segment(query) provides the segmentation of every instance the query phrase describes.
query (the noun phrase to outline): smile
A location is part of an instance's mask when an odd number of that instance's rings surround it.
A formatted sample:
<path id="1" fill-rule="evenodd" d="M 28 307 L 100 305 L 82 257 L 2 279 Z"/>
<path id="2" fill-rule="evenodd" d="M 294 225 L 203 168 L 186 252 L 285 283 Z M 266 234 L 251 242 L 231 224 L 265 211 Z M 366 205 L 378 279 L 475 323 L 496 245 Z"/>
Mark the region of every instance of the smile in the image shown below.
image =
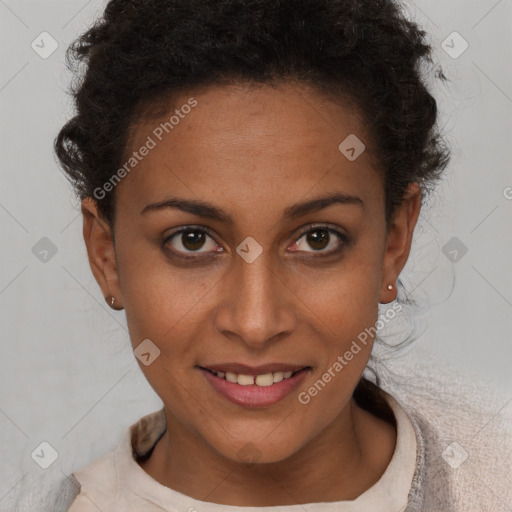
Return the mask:
<path id="1" fill-rule="evenodd" d="M 267 407 L 281 401 L 292 393 L 301 383 L 312 368 L 308 366 L 296 370 L 278 371 L 262 373 L 255 375 L 208 369 L 203 367 L 197 367 L 210 386 L 221 396 L 233 403 L 246 407 Z"/>
<path id="2" fill-rule="evenodd" d="M 270 386 L 283 380 L 291 377 L 300 370 L 294 371 L 296 372 L 290 371 L 282 372 L 280 371 L 260 374 L 255 376 L 254 375 L 238 374 L 233 372 L 215 371 L 205 369 L 218 377 L 223 379 L 231 383 L 236 383 L 240 385 L 255 385 L 263 387 Z"/>

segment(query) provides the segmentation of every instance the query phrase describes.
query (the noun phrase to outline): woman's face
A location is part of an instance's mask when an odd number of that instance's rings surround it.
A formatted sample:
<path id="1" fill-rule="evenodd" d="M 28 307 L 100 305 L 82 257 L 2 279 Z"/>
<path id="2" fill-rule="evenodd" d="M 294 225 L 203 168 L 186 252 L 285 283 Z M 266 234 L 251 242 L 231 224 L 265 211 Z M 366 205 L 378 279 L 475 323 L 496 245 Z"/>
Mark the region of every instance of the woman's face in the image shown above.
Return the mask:
<path id="1" fill-rule="evenodd" d="M 217 452 L 234 461 L 252 457 L 262 462 L 277 462 L 294 454 L 347 414 L 349 401 L 371 354 L 373 338 L 359 335 L 377 322 L 378 302 L 392 302 L 397 289 L 389 290 L 406 261 L 421 199 L 417 187 L 403 204 L 388 234 L 386 230 L 383 178 L 370 162 L 371 143 L 353 110 L 331 103 L 311 89 L 284 83 L 277 88 L 213 87 L 178 99 L 175 112 L 137 126 L 129 151 L 138 151 L 137 163 L 116 187 L 115 258 L 108 230 L 92 202 L 84 201 L 84 232 L 93 270 L 105 296 L 112 294 L 125 309 L 133 348 L 143 347 L 148 364 L 138 363 L 165 406 L 167 416 Z M 308 368 L 289 380 L 263 387 L 229 383 L 202 369 L 242 364 L 252 367 L 276 363 L 292 369 Z M 322 203 L 317 199 L 336 196 L 339 200 Z M 153 206 L 172 199 L 174 206 Z M 229 399 L 213 383 L 228 389 Z M 189 231 L 172 235 L 186 226 Z"/>

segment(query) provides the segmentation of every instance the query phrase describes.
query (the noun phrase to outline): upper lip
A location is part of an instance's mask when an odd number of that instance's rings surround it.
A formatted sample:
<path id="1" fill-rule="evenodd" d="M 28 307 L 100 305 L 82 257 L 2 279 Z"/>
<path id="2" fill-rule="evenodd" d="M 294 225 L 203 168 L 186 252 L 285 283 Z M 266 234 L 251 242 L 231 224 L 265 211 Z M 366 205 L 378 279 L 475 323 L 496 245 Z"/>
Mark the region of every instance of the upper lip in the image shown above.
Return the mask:
<path id="1" fill-rule="evenodd" d="M 292 371 L 293 372 L 300 370 L 309 366 L 303 364 L 285 363 L 272 363 L 256 366 L 250 366 L 242 363 L 226 362 L 227 363 L 214 364 L 210 364 L 199 366 L 202 368 L 213 371 L 218 371 L 257 376 L 267 373 Z"/>

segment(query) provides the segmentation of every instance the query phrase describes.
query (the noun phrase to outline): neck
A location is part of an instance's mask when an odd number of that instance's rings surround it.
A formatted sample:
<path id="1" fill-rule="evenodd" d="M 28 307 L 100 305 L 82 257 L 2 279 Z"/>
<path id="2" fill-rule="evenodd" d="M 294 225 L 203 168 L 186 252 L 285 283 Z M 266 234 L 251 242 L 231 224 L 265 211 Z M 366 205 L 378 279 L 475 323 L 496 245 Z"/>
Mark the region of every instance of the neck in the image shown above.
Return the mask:
<path id="1" fill-rule="evenodd" d="M 160 483 L 197 500 L 235 506 L 267 506 L 290 505 L 330 501 L 353 500 L 374 484 L 383 474 L 391 459 L 396 441 L 396 430 L 394 426 L 364 410 L 351 400 L 337 418 L 318 436 L 289 457 L 278 462 L 249 464 L 231 460 L 216 452 L 200 437 L 191 432 L 173 416 L 166 411 L 167 430 L 155 447 L 150 458 L 139 464 L 147 473 Z"/>

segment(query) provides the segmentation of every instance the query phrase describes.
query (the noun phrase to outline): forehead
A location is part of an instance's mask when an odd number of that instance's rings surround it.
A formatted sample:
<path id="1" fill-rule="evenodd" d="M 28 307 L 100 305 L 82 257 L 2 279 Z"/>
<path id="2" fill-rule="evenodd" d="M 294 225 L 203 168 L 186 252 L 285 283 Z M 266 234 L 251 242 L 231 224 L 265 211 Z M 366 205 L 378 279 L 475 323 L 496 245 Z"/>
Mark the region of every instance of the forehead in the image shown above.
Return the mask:
<path id="1" fill-rule="evenodd" d="M 147 119 L 135 125 L 127 156 L 145 146 L 152 146 L 123 180 L 116 191 L 118 207 L 129 205 L 142 208 L 149 202 L 163 199 L 168 194 L 199 198 L 215 197 L 236 207 L 235 200 L 250 204 L 252 200 L 288 202 L 285 198 L 290 195 L 296 200 L 315 190 L 327 191 L 335 188 L 349 194 L 371 197 L 382 193 L 381 176 L 371 163 L 372 145 L 356 110 L 347 103 L 334 103 L 313 89 L 293 84 L 283 84 L 274 87 L 268 86 L 249 87 L 237 85 L 212 87 L 177 97 L 170 111 L 153 119 Z M 347 159 L 347 145 L 360 152 L 365 145 L 364 151 L 355 159 Z"/>

